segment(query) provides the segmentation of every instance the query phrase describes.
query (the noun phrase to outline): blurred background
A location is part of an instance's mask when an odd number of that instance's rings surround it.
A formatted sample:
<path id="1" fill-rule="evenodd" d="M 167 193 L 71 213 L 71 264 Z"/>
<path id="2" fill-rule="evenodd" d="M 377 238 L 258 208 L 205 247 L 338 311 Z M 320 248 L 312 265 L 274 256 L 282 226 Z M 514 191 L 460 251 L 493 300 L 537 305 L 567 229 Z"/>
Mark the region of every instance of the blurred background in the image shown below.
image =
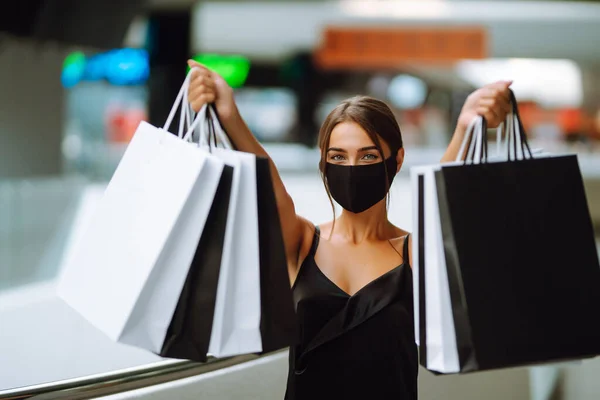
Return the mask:
<path id="1" fill-rule="evenodd" d="M 391 221 L 408 230 L 412 224 L 408 170 L 413 165 L 437 163 L 450 139 L 459 113 L 468 94 L 483 84 L 510 79 L 532 147 L 555 153 L 576 153 L 579 157 L 591 214 L 600 234 L 600 1 L 492 1 L 412 0 L 253 1 L 131 0 L 123 2 L 80 0 L 22 0 L 3 5 L 0 15 L 0 398 L 28 393 L 86 386 L 85 382 L 107 386 L 114 377 L 140 376 L 166 362 L 158 357 L 111 342 L 54 297 L 54 285 L 63 263 L 141 120 L 162 127 L 186 73 L 186 59 L 193 58 L 222 74 L 233 88 L 243 117 L 277 164 L 301 214 L 318 223 L 333 217 L 316 168 L 319 156 L 316 140 L 322 120 L 341 99 L 364 93 L 385 100 L 397 115 L 406 147 L 406 164 L 392 187 Z M 590 360 L 573 364 L 543 366 L 439 378 L 421 369 L 420 386 L 421 399 L 600 399 L 600 361 Z M 153 383 L 143 392 L 130 391 L 113 398 L 283 398 L 288 354 L 278 354 L 200 370 L 185 382 Z"/>

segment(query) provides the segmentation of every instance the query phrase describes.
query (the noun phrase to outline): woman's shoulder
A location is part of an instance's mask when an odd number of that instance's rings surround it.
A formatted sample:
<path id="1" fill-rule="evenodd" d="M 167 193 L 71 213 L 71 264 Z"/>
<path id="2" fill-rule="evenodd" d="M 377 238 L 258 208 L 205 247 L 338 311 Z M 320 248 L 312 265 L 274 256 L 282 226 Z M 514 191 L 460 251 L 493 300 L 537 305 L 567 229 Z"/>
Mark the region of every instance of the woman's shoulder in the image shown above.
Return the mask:
<path id="1" fill-rule="evenodd" d="M 394 232 L 394 236 L 392 240 L 396 240 L 403 241 L 407 238 L 406 237 L 410 235 L 409 231 L 399 227 L 392 225 Z"/>
<path id="2" fill-rule="evenodd" d="M 396 226 L 393 226 L 394 230 L 394 234 L 393 238 L 390 239 L 390 243 L 397 249 L 402 249 L 406 241 L 406 240 L 410 240 L 409 238 L 411 233 L 407 230 L 400 228 Z"/>
<path id="3" fill-rule="evenodd" d="M 410 232 L 404 229 L 394 226 L 395 232 L 395 237 L 392 239 L 390 239 L 390 242 L 397 251 L 402 252 L 403 256 L 405 255 L 404 250 L 408 251 L 408 260 L 407 260 L 410 266 L 412 266 L 412 250 L 411 252 L 412 241 Z"/>
<path id="4" fill-rule="evenodd" d="M 329 222 L 322 223 L 318 225 L 320 237 L 329 237 L 332 231 L 333 227 L 334 221 L 327 221 Z"/>

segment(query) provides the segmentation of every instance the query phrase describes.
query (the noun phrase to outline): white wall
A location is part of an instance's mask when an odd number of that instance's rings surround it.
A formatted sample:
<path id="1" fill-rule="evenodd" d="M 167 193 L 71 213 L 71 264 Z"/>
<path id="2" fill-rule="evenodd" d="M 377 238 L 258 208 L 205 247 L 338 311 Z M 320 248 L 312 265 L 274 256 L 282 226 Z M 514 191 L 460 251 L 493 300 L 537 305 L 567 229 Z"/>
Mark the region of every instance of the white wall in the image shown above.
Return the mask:
<path id="1" fill-rule="evenodd" d="M 37 44 L 0 35 L 0 179 L 56 175 L 61 171 L 61 144 L 64 96 L 60 81 L 62 63 L 67 52 L 66 48 L 51 44 Z"/>

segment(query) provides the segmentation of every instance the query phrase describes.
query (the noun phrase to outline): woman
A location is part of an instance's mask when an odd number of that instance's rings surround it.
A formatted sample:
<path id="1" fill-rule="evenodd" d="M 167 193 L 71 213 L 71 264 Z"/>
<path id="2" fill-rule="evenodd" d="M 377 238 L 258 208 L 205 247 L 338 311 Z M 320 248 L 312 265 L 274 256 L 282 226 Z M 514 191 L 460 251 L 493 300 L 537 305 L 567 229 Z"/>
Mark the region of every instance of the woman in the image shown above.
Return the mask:
<path id="1" fill-rule="evenodd" d="M 273 163 L 271 169 L 287 254 L 288 268 L 296 309 L 300 324 L 300 343 L 291 349 L 286 399 L 417 399 L 418 354 L 414 339 L 410 236 L 408 232 L 389 223 L 386 202 L 388 190 L 404 159 L 404 151 L 400 129 L 392 113 L 385 103 L 369 97 L 354 97 L 343 102 L 330 113 L 320 130 L 319 144 L 321 151 L 320 169 L 328 195 L 343 207 L 342 214 L 331 222 L 317 226 L 296 214 L 293 201 L 287 192 Z M 196 112 L 206 103 L 214 103 L 221 123 L 238 149 L 268 158 L 265 151 L 249 130 L 238 112 L 231 89 L 221 77 L 190 60 L 190 67 L 197 67 L 191 81 L 189 99 Z M 478 90 L 469 96 L 462 110 L 455 133 L 442 161 L 455 159 L 467 126 L 476 115 L 483 115 L 491 127 L 497 126 L 510 110 L 509 91 L 510 82 L 498 82 Z"/>

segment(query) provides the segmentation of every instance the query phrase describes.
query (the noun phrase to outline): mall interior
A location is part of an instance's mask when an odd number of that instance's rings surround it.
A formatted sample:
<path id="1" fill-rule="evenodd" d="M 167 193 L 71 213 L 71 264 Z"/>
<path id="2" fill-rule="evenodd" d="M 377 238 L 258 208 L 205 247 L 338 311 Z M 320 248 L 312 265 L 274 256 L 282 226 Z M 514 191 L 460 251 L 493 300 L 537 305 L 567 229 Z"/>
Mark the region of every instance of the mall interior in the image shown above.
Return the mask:
<path id="1" fill-rule="evenodd" d="M 511 80 L 531 147 L 558 154 L 577 154 L 600 250 L 600 1 L 508 0 L 138 0 L 103 2 L 87 0 L 21 0 L 4 2 L 0 14 L 0 399 L 283 399 L 288 371 L 288 350 L 211 359 L 205 363 L 165 358 L 109 339 L 56 296 L 56 285 L 64 265 L 141 121 L 162 127 L 185 78 L 188 59 L 192 58 L 220 73 L 232 88 L 242 117 L 275 162 L 299 214 L 316 224 L 332 219 L 332 210 L 318 170 L 319 152 L 317 141 L 320 124 L 338 102 L 361 93 L 385 100 L 400 124 L 406 153 L 405 162 L 391 189 L 389 220 L 410 232 L 413 228 L 410 167 L 438 163 L 451 138 L 463 103 L 473 90 L 498 80 Z M 600 400 L 600 360 L 591 359 L 441 376 L 420 368 L 418 385 L 420 399 L 473 400 Z M 557 238 L 567 233 L 556 227 Z"/>

